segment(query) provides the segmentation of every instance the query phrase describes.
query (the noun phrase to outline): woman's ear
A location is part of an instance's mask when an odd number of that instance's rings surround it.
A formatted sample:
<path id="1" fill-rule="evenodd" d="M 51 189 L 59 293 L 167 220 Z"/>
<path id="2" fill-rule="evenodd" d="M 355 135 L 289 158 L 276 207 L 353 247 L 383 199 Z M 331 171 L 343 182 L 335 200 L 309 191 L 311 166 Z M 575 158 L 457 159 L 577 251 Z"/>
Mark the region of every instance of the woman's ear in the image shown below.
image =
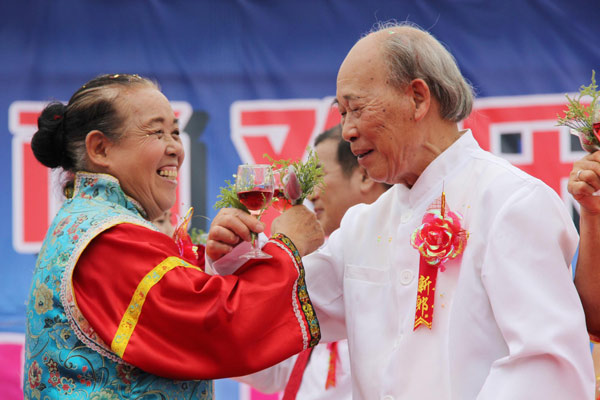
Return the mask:
<path id="1" fill-rule="evenodd" d="M 105 168 L 109 166 L 108 151 L 112 144 L 109 138 L 104 135 L 100 130 L 93 130 L 88 133 L 85 140 L 86 150 L 88 159 L 92 167 L 96 166 L 98 167 Z"/>

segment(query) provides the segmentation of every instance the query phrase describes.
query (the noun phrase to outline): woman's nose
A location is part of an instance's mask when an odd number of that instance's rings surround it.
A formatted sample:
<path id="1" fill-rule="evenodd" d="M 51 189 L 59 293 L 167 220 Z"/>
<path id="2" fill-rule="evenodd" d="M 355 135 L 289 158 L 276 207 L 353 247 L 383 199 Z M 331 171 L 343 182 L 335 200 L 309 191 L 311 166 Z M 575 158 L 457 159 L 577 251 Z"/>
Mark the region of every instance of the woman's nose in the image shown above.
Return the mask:
<path id="1" fill-rule="evenodd" d="M 167 154 L 176 156 L 179 158 L 184 156 L 184 150 L 183 145 L 179 136 L 177 135 L 170 135 L 168 134 L 164 136 L 164 140 L 167 140 L 167 145 L 166 150 Z"/>

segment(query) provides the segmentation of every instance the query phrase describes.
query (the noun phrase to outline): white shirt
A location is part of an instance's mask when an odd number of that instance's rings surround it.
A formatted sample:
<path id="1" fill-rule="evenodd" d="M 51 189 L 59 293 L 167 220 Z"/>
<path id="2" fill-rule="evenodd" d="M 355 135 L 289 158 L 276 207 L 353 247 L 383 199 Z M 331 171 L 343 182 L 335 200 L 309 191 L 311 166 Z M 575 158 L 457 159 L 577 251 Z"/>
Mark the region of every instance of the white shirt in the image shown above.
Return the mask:
<path id="1" fill-rule="evenodd" d="M 552 189 L 503 160 L 479 148 L 468 130 L 463 136 L 428 166 L 412 188 L 397 184 L 372 204 L 352 206 L 323 249 L 303 258 L 309 294 L 320 322 L 324 342 L 348 337 L 354 400 L 394 399 L 419 400 L 521 399 L 593 400 L 595 379 L 582 306 L 572 281 L 569 265 L 576 248 L 578 236 L 564 205 Z M 411 235 L 419 225 L 428 206 L 442 194 L 445 190 L 447 208 L 463 215 L 462 225 L 470 235 L 463 255 L 446 263 L 446 271 L 438 272 L 432 330 L 422 326 L 413 332 L 419 271 L 419 253 L 410 243 Z"/>
<path id="2" fill-rule="evenodd" d="M 338 355 L 336 370 L 336 386 L 325 389 L 326 382 L 329 366 L 330 351 L 326 343 L 321 343 L 313 349 L 308 363 L 306 366 L 296 398 L 298 400 L 351 400 L 352 383 L 350 373 L 350 362 L 348 352 L 348 344 L 346 340 L 340 340 L 337 345 Z M 264 393 L 270 393 L 281 392 L 285 389 L 297 357 L 293 356 L 272 367 L 247 376 L 239 377 L 233 379 L 247 384 Z"/>

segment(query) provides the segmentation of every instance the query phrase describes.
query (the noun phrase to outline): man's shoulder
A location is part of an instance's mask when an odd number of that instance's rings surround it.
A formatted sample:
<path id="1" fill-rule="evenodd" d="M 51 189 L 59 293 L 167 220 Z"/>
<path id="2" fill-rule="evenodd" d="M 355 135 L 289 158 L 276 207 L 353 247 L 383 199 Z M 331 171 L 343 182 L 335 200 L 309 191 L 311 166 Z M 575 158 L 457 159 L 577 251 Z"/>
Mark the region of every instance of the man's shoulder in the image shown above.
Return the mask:
<path id="1" fill-rule="evenodd" d="M 498 182 L 499 178 L 504 183 L 518 187 L 525 185 L 530 185 L 535 187 L 540 186 L 550 189 L 546 183 L 512 164 L 507 160 L 488 151 L 480 150 L 472 154 L 473 163 L 472 168 L 477 171 L 481 171 L 483 175 L 487 175 L 490 180 Z"/>
<path id="2" fill-rule="evenodd" d="M 349 208 L 344 215 L 340 224 L 340 231 L 350 232 L 354 235 L 358 230 L 362 231 L 375 224 L 382 228 L 383 224 L 382 221 L 388 220 L 394 204 L 394 186 L 384 193 L 374 202 L 369 204 L 361 203 L 355 205 Z"/>

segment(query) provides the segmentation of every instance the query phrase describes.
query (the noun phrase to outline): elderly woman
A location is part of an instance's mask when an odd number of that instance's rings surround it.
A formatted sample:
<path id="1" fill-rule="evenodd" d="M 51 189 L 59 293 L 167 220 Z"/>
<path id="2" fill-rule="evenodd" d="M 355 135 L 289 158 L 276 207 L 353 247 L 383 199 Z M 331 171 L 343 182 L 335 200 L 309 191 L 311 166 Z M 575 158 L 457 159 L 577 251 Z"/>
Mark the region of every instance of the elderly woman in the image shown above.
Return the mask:
<path id="1" fill-rule="evenodd" d="M 74 177 L 68 197 L 50 227 L 36 265 L 28 311 L 24 398 L 111 398 L 211 399 L 214 393 L 210 379 L 247 374 L 271 365 L 318 343 L 320 332 L 304 283 L 300 257 L 322 244 L 322 231 L 315 217 L 303 207 L 295 207 L 280 217 L 278 233 L 262 248 L 274 257 L 268 260 L 250 260 L 232 276 L 212 276 L 204 272 L 204 247 L 197 253 L 180 251 L 176 243 L 149 221 L 156 219 L 175 204 L 178 171 L 184 157 L 177 120 L 168 101 L 153 82 L 135 75 L 104 75 L 87 82 L 72 97 L 67 105 L 53 102 L 44 109 L 38 121 L 39 129 L 31 142 L 36 159 L 50 168 L 62 167 Z M 259 222 L 238 210 L 221 210 L 212 224 L 205 253 L 214 260 L 229 252 L 241 237 L 249 240 L 250 230 L 263 231 Z"/>

